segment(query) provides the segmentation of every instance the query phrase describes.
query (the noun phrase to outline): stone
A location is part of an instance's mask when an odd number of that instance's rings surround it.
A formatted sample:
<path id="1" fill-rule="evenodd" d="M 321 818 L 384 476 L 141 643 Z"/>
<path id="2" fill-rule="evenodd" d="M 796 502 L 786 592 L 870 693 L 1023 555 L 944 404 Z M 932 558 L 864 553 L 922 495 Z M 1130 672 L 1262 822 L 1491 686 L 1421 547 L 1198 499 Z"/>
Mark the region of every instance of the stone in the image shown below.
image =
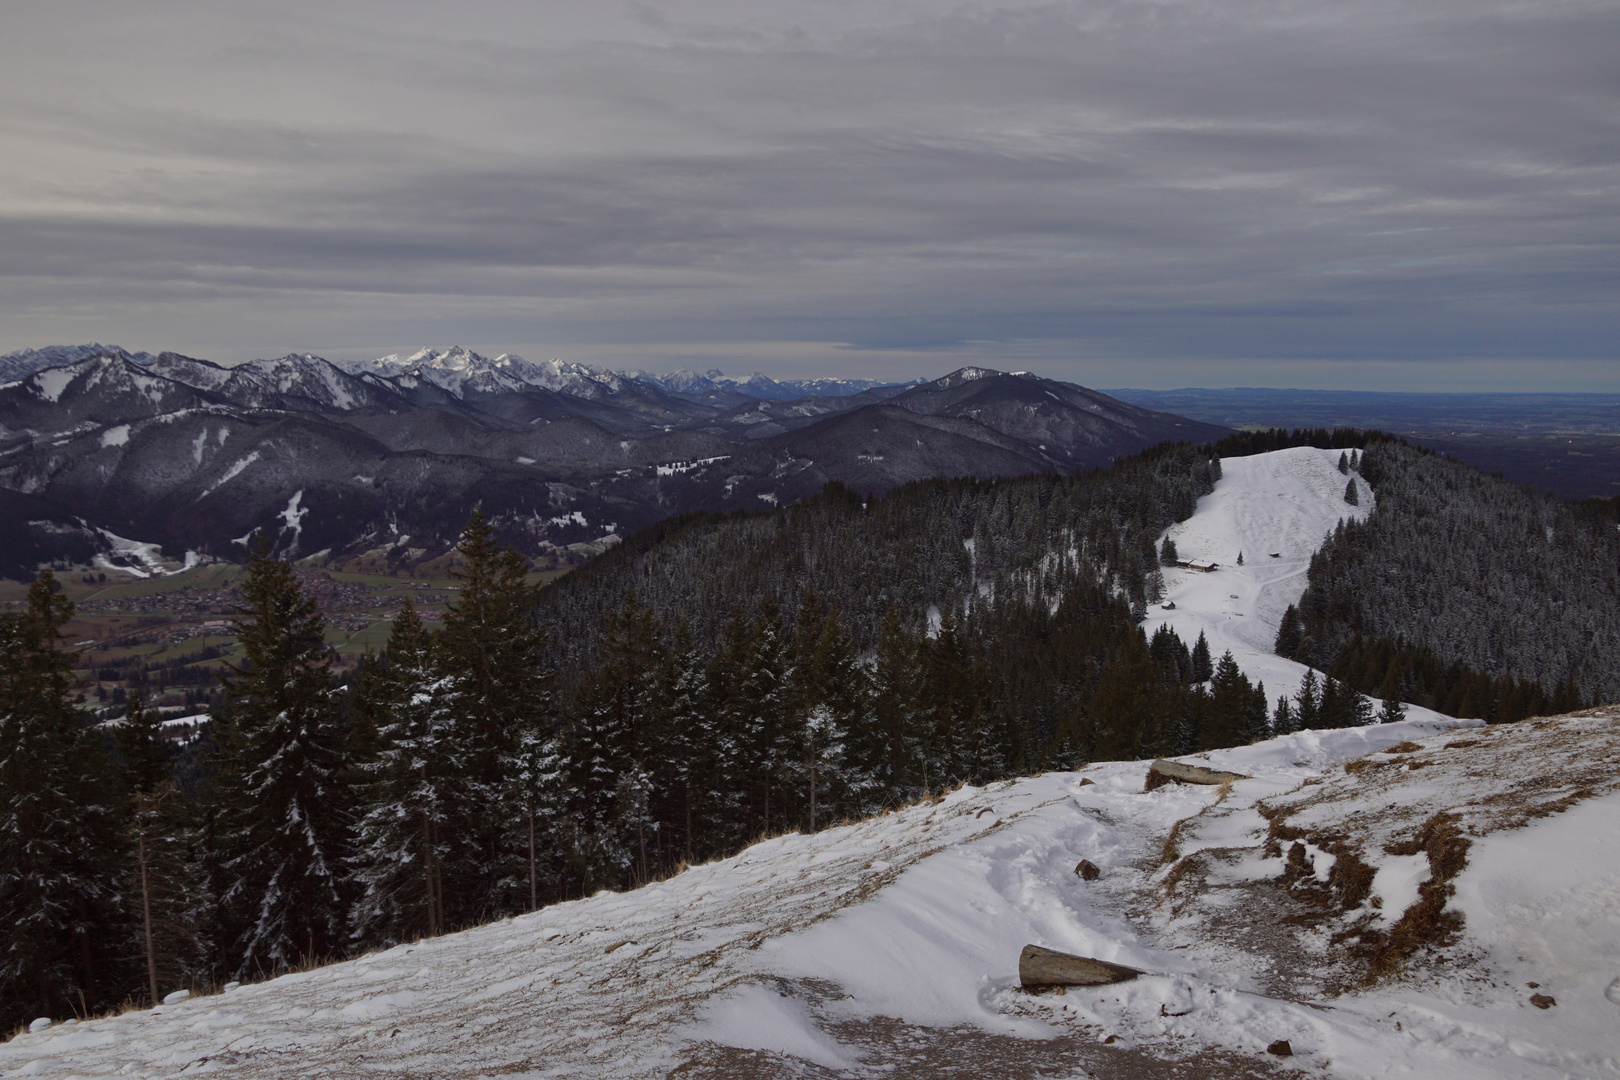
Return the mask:
<path id="1" fill-rule="evenodd" d="M 1098 879 L 1100 872 L 1099 868 L 1088 860 L 1081 860 L 1075 869 L 1075 873 L 1084 880 L 1091 881 Z"/>
<path id="2" fill-rule="evenodd" d="M 1540 1009 L 1546 1010 L 1557 1004 L 1556 999 L 1549 995 L 1537 993 L 1532 995 L 1530 999 L 1531 1004 Z"/>
<path id="3" fill-rule="evenodd" d="M 1106 985 L 1133 979 L 1145 973 L 1138 969 L 1048 949 L 1031 944 L 1024 947 L 1019 958 L 1019 975 L 1021 984 L 1026 987 Z"/>
<path id="4" fill-rule="evenodd" d="M 1267 1047 L 1267 1052 L 1277 1056 L 1294 1056 L 1289 1040 L 1276 1040 Z"/>
<path id="5" fill-rule="evenodd" d="M 1150 767 L 1143 791 L 1151 791 L 1167 783 L 1182 783 L 1213 786 L 1248 779 L 1247 775 L 1195 766 L 1164 759 L 1154 760 Z"/>

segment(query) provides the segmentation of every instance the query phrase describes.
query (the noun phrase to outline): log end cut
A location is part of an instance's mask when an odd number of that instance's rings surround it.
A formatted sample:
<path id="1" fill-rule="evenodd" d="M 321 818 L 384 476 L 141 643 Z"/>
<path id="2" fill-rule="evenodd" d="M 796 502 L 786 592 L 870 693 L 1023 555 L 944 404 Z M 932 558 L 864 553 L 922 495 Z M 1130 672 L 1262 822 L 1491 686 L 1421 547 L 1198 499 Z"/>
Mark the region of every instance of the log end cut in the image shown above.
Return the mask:
<path id="1" fill-rule="evenodd" d="M 1023 987 L 1074 986 L 1104 985 L 1133 979 L 1145 973 L 1138 969 L 1056 951 L 1031 944 L 1024 947 L 1019 958 L 1019 977 Z"/>

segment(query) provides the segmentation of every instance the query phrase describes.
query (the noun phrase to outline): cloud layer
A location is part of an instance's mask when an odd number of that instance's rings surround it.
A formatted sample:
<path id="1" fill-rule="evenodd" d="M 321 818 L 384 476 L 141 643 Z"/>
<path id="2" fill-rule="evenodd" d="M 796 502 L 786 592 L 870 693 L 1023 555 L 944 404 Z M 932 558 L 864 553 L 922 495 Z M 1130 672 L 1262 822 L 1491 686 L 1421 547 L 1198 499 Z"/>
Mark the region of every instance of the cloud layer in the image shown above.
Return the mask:
<path id="1" fill-rule="evenodd" d="M 1491 4 L 1472 0 L 1142 0 L 1069 3 L 744 3 L 407 5 L 330 0 L 319 5 L 51 4 L 7 18 L 0 89 L 0 348 L 92 338 L 234 359 L 297 348 L 344 356 L 450 340 L 636 366 L 708 365 L 911 375 L 965 359 L 1027 364 L 1098 385 L 1435 383 L 1615 388 L 1620 338 L 1620 8 L 1612 3 Z"/>

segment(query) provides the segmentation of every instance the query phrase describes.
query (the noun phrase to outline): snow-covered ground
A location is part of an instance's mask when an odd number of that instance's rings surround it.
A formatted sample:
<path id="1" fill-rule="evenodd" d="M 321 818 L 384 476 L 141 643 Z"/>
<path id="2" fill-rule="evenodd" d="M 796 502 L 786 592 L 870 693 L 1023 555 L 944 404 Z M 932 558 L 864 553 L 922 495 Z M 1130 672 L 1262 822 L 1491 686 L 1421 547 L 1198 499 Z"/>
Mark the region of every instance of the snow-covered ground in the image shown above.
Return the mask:
<path id="1" fill-rule="evenodd" d="M 1249 679 L 1264 682 L 1271 703 L 1280 695 L 1294 696 L 1308 668 L 1274 654 L 1273 647 L 1283 612 L 1304 593 L 1311 556 L 1340 520 L 1362 520 L 1376 503 L 1369 485 L 1356 476 L 1360 505 L 1352 506 L 1343 500 L 1348 478 L 1336 468 L 1341 451 L 1303 447 L 1222 460 L 1223 475 L 1212 493 L 1199 500 L 1194 516 L 1167 529 L 1181 561 L 1217 566 L 1212 572 L 1176 567 L 1164 567 L 1165 595 L 1161 604 L 1150 608 L 1143 627 L 1149 632 L 1166 623 L 1190 646 L 1203 631 L 1217 660 L 1228 649 Z M 1409 718 L 1438 719 L 1441 715 L 1409 704 Z"/>
<path id="2" fill-rule="evenodd" d="M 1336 1077 L 1620 1077 L 1620 709 L 1544 724 L 1485 728 L 1472 721 L 1431 721 L 1295 735 L 1204 756 L 1213 765 L 1251 775 L 1227 788 L 1170 786 L 1144 793 L 1145 763 L 1111 763 L 949 793 L 945 798 L 811 836 L 786 835 L 627 894 L 601 894 L 474 930 L 215 995 L 17 1037 L 0 1048 L 5 1075 L 165 1077 L 219 1071 L 242 1077 L 489 1076 L 792 1076 L 1270 1075 L 1283 1066 Z M 1364 987 L 1327 984 L 1360 961 L 1329 941 L 1334 928 L 1379 916 L 1373 898 L 1310 923 L 1308 895 L 1334 861 L 1311 832 L 1302 878 L 1287 882 L 1286 859 L 1265 853 L 1269 819 L 1261 811 L 1312 830 L 1349 829 L 1392 907 L 1411 901 L 1427 870 L 1383 849 L 1443 808 L 1480 834 L 1454 887 L 1466 923 L 1461 940 L 1417 953 L 1399 976 Z M 1033 995 L 1017 986 L 1017 953 L 1026 942 L 1122 962 L 1152 974 L 1114 986 Z M 1265 1050 L 1285 1038 L 1296 1055 L 1283 1061 Z M 1102 870 L 1095 882 L 1075 875 L 1081 858 Z M 1546 1011 L 1528 1000 L 1537 991 L 1557 999 Z"/>

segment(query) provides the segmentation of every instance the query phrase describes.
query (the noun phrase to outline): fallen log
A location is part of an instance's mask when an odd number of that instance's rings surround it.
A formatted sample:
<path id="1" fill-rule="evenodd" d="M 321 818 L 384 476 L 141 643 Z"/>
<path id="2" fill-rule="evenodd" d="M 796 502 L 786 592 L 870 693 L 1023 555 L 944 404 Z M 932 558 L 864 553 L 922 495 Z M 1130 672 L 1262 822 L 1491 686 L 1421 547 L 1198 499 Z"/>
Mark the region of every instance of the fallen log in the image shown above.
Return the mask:
<path id="1" fill-rule="evenodd" d="M 1146 973 L 1134 968 L 1052 950 L 1031 944 L 1024 947 L 1019 958 L 1019 975 L 1021 984 L 1026 987 L 1104 985 L 1133 979 Z"/>
<path id="2" fill-rule="evenodd" d="M 1151 791 L 1170 782 L 1204 785 L 1219 785 L 1249 778 L 1247 775 L 1195 766 L 1160 758 L 1151 764 L 1143 790 Z"/>

